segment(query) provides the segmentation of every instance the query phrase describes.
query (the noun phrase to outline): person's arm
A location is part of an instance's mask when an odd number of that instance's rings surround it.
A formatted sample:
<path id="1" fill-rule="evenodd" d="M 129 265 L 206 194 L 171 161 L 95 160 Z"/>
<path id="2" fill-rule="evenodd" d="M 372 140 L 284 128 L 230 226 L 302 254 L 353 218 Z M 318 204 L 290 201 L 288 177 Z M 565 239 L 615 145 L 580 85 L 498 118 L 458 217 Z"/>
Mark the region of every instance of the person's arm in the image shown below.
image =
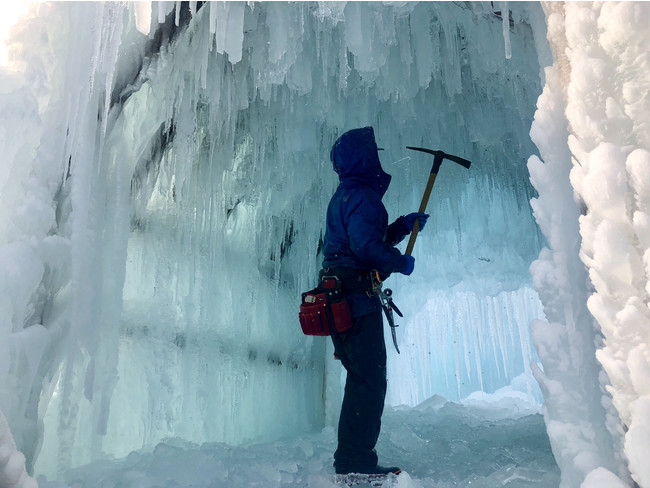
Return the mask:
<path id="1" fill-rule="evenodd" d="M 405 216 L 401 216 L 392 223 L 387 227 L 386 236 L 386 241 L 389 245 L 394 246 L 398 244 L 409 234 L 410 230 L 406 227 L 405 220 Z"/>
<path id="2" fill-rule="evenodd" d="M 419 220 L 419 231 L 423 230 L 426 224 L 429 215 L 424 213 L 415 212 L 409 214 L 406 216 L 401 216 L 388 226 L 386 236 L 386 241 L 392 246 L 399 244 L 413 229 L 416 220 Z"/>
<path id="3" fill-rule="evenodd" d="M 347 227 L 351 251 L 357 256 L 364 267 L 368 269 L 376 269 L 385 275 L 395 272 L 403 272 L 407 267 L 407 260 L 398 249 L 388 243 L 384 239 L 385 229 L 382 224 L 382 217 L 386 212 L 379 199 L 367 198 L 362 193 L 355 198 L 351 198 L 347 210 Z"/>

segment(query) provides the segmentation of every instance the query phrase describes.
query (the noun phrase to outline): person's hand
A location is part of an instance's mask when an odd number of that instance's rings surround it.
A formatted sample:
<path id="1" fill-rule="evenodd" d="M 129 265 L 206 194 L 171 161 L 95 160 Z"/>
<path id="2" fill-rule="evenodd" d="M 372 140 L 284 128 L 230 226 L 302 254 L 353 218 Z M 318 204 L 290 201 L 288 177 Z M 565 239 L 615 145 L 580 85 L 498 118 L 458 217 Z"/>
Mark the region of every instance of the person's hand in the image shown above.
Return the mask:
<path id="1" fill-rule="evenodd" d="M 415 258 L 410 255 L 403 255 L 403 258 L 405 258 L 405 268 L 400 272 L 403 274 L 407 276 L 411 274 L 413 272 L 414 268 L 414 264 Z"/>
<path id="2" fill-rule="evenodd" d="M 412 231 L 415 224 L 416 220 L 419 221 L 419 231 L 423 230 L 430 215 L 423 213 L 415 212 L 409 214 L 404 217 L 404 222 L 408 232 Z"/>

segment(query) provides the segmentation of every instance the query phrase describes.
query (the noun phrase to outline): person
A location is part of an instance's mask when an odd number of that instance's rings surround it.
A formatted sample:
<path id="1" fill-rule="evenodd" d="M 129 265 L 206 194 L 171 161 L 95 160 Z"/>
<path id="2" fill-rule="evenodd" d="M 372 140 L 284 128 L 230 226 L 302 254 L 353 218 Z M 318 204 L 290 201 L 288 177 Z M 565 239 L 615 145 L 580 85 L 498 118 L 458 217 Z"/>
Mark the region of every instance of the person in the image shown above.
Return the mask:
<path id="1" fill-rule="evenodd" d="M 380 299 L 372 291 L 372 277 L 376 272 L 382 281 L 395 272 L 410 275 L 414 269 L 414 257 L 403 255 L 395 246 L 410 233 L 417 219 L 422 230 L 429 215 L 422 213 L 414 213 L 400 217 L 390 225 L 382 200 L 392 177 L 381 168 L 373 127 L 366 127 L 351 130 L 340 136 L 332 147 L 330 158 L 340 182 L 328 206 L 324 239 L 321 276 L 337 276 L 350 307 L 353 325 L 347 332 L 331 334 L 336 356 L 347 371 L 347 375 L 338 429 L 338 445 L 334 455 L 334 467 L 337 474 L 359 473 L 380 475 L 400 472 L 399 467 L 386 467 L 379 465 L 375 447 L 380 431 L 387 385 L 386 370 L 386 349 L 383 332 L 383 319 Z"/>

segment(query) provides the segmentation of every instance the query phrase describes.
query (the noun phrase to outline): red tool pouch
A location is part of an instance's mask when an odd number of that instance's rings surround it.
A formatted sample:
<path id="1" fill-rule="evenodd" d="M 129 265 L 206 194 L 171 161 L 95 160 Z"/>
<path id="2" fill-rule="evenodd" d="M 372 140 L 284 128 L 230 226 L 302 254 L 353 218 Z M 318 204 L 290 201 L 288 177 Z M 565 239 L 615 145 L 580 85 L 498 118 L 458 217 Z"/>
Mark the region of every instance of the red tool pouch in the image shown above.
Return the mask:
<path id="1" fill-rule="evenodd" d="M 340 280 L 336 277 L 329 277 L 325 276 L 318 287 L 302 294 L 302 302 L 300 306 L 299 319 L 304 335 L 324 336 L 344 332 L 352 327 L 352 319 L 349 306 L 341 291 Z"/>

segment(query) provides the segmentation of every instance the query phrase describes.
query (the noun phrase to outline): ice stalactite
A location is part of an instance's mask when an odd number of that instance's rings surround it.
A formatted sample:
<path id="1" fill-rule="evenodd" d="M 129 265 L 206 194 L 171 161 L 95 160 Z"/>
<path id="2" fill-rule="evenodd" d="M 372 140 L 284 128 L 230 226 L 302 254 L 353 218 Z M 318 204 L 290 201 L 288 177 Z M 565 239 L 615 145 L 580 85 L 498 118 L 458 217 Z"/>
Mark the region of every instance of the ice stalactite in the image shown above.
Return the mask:
<path id="1" fill-rule="evenodd" d="M 504 54 L 507 59 L 511 59 L 512 55 L 512 49 L 510 37 L 510 10 L 508 1 L 499 2 L 501 8 L 502 26 L 504 42 Z"/>

